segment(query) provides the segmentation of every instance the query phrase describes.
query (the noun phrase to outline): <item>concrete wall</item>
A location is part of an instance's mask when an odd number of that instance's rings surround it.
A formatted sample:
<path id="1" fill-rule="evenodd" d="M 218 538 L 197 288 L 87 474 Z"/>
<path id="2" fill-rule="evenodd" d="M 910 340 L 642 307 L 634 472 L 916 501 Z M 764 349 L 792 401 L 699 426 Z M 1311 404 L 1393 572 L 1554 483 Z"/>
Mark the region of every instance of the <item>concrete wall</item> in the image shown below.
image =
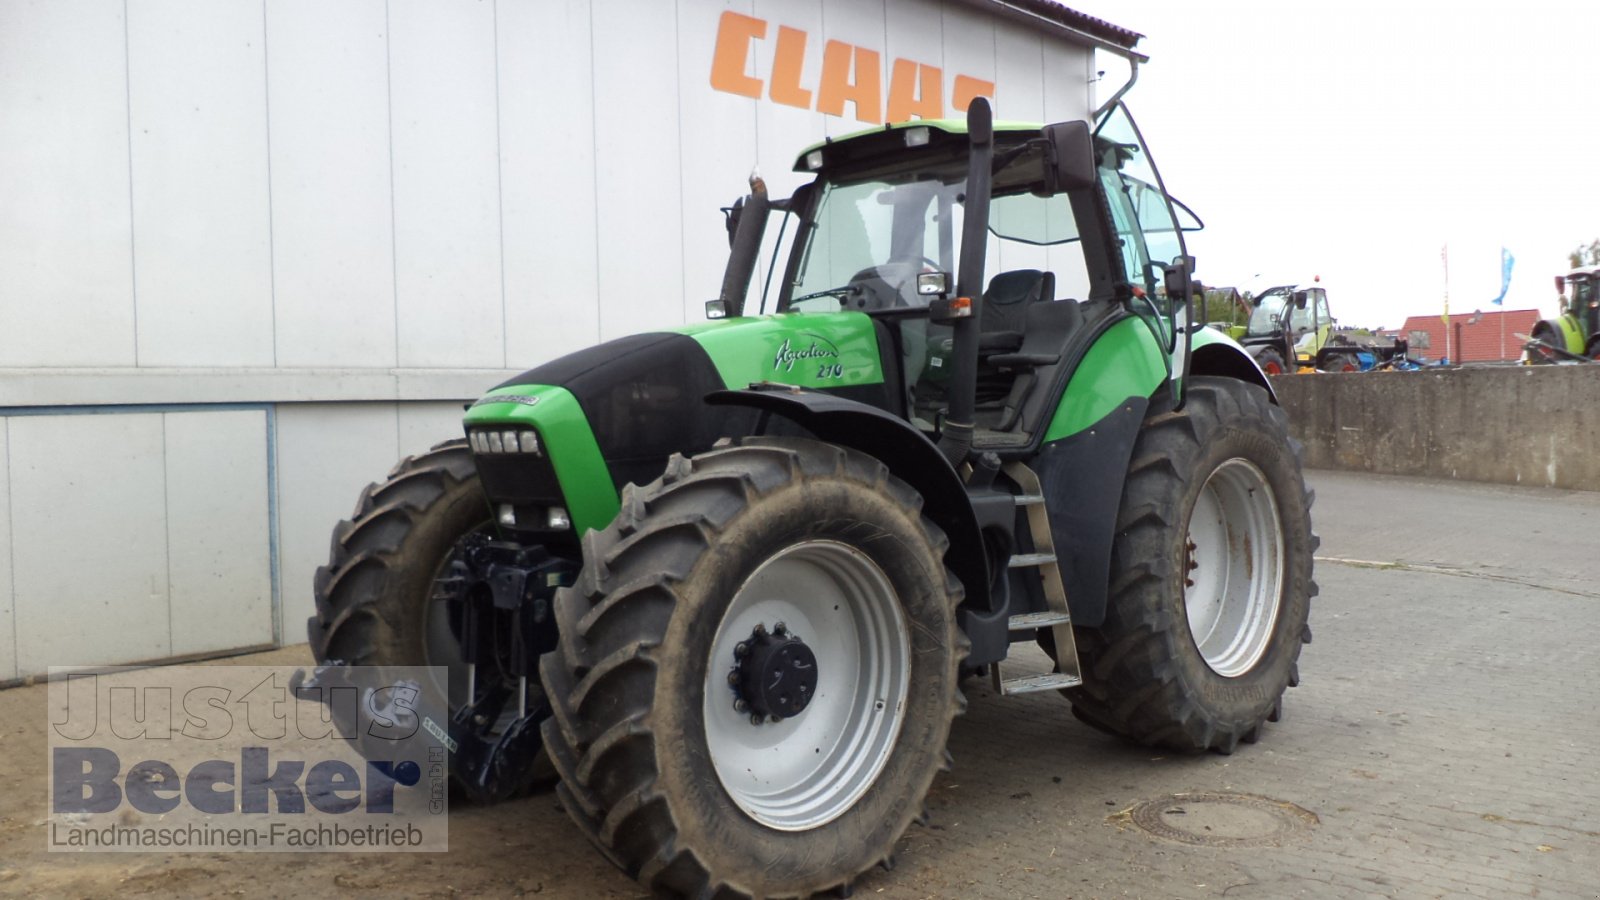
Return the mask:
<path id="1" fill-rule="evenodd" d="M 516 372 L 599 340 L 699 319 L 718 286 L 728 247 L 720 213 L 757 166 L 780 195 L 802 182 L 790 169 L 804 145 L 875 124 L 913 98 L 917 115 L 953 115 L 963 91 L 991 92 L 1000 118 L 1058 120 L 1085 116 L 1094 96 L 1092 51 L 959 0 L 0 0 L 0 684 L 57 665 L 114 664 L 303 640 L 314 568 L 326 559 L 329 529 L 398 457 L 460 434 L 461 403 Z"/>
<path id="2" fill-rule="evenodd" d="M 1600 491 L 1600 365 L 1452 369 L 1448 371 L 1279 376 L 1273 380 L 1295 436 L 1305 443 L 1306 466 Z"/>

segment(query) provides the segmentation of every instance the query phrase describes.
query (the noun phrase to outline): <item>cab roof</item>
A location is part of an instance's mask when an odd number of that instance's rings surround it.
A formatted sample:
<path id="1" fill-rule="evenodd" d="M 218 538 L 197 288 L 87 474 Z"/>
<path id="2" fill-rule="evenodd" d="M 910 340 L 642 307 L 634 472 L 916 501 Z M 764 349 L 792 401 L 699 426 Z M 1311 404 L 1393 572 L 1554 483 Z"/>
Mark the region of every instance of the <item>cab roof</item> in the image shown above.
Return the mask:
<path id="1" fill-rule="evenodd" d="M 807 147 L 798 154 L 793 171 L 805 173 L 815 172 L 832 162 L 828 157 L 830 148 L 859 145 L 883 134 L 923 127 L 945 136 L 965 136 L 968 131 L 966 119 L 918 119 L 865 129 L 837 137 L 824 139 Z M 1040 131 L 1044 126 L 1040 123 L 1017 121 L 995 121 L 992 126 L 997 135 L 1003 133 L 1013 134 Z M 823 166 L 808 165 L 808 157 L 817 150 L 824 151 Z"/>

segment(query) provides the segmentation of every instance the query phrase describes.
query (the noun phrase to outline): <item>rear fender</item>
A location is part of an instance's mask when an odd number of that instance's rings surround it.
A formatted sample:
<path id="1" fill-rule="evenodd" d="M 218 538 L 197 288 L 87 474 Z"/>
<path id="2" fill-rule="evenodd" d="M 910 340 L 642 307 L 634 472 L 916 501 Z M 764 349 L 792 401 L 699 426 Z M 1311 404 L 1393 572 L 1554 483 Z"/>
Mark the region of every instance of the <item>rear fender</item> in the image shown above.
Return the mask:
<path id="1" fill-rule="evenodd" d="M 936 446 L 923 434 L 907 422 L 871 405 L 828 394 L 796 389 L 764 390 L 715 391 L 705 398 L 708 404 L 745 406 L 777 415 L 796 423 L 821 440 L 860 450 L 887 464 L 893 474 L 917 490 L 924 499 L 924 513 L 944 531 L 950 542 L 945 562 L 965 587 L 965 606 L 977 609 L 989 609 L 989 568 L 979 524 L 962 480 Z"/>

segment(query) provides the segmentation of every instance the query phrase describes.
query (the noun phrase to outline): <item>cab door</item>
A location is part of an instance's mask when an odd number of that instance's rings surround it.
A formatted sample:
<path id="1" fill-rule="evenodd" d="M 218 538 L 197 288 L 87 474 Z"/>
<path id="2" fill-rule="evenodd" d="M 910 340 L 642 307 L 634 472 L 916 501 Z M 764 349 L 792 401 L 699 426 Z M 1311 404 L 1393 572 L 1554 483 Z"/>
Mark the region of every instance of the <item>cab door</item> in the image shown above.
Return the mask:
<path id="1" fill-rule="evenodd" d="M 1099 177 L 1119 243 L 1123 280 L 1134 288 L 1133 310 L 1148 322 L 1159 341 L 1170 352 L 1175 348 L 1176 319 L 1184 304 L 1166 296 L 1164 281 L 1165 267 L 1187 256 L 1183 232 L 1200 228 L 1199 221 L 1179 205 L 1175 205 L 1165 190 L 1153 160 L 1135 122 L 1123 103 L 1106 112 L 1095 130 Z"/>

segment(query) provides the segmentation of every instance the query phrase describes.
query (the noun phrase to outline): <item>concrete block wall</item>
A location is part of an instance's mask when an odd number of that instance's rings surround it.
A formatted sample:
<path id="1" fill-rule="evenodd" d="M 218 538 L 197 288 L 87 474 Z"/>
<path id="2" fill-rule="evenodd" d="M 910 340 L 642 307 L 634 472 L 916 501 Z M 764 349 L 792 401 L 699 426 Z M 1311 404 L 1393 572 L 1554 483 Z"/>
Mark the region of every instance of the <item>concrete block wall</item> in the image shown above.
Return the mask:
<path id="1" fill-rule="evenodd" d="M 1600 365 L 1467 368 L 1434 371 L 1279 376 L 1273 380 L 1282 404 L 1289 413 L 1293 434 L 1305 444 L 1305 465 L 1313 467 L 1600 491 Z"/>

